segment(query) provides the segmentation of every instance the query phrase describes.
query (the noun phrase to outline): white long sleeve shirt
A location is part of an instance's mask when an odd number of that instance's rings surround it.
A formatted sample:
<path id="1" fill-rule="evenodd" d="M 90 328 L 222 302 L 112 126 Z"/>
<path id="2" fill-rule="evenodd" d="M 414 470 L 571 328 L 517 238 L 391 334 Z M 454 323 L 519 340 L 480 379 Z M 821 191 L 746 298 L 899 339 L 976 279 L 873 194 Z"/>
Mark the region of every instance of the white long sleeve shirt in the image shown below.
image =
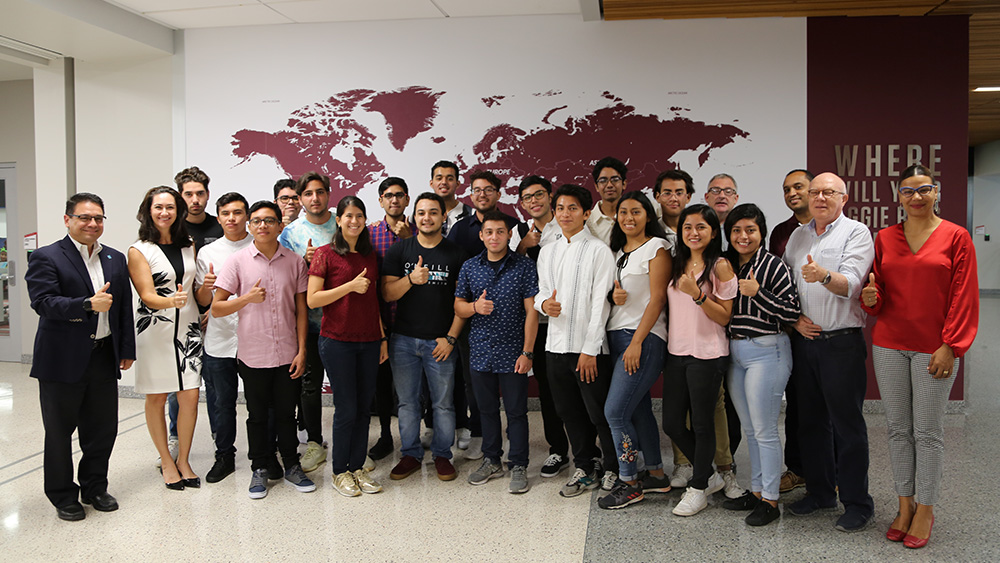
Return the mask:
<path id="1" fill-rule="evenodd" d="M 614 273 L 614 259 L 611 250 L 605 243 L 596 239 L 586 227 L 570 239 L 563 237 L 541 248 L 537 264 L 539 280 L 539 292 L 535 298 L 535 309 L 542 313 L 542 302 L 552 297 L 552 291 L 556 291 L 556 301 L 561 304 L 561 314 L 555 318 L 549 318 L 546 351 L 556 353 L 581 353 L 593 356 L 607 352 L 605 328 L 611 310 L 607 295 L 613 285 Z"/>

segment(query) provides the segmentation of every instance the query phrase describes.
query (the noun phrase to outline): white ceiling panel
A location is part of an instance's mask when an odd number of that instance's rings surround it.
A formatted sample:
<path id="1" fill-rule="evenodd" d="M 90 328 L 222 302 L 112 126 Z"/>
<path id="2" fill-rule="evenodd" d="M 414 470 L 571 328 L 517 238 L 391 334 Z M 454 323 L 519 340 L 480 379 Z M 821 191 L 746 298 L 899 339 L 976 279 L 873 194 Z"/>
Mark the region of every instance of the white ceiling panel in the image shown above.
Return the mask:
<path id="1" fill-rule="evenodd" d="M 271 8 L 299 23 L 399 19 L 441 18 L 445 15 L 429 0 L 367 0 L 363 1 L 351 0 L 277 0 L 267 2 Z"/>
<path id="2" fill-rule="evenodd" d="M 501 1 L 493 0 L 435 0 L 436 4 L 450 17 L 506 16 L 521 15 L 566 14 L 580 14 L 580 0 L 505 0 Z"/>
<path id="3" fill-rule="evenodd" d="M 115 4 L 139 13 L 144 13 L 160 11 L 194 9 L 227 6 L 236 6 L 244 4 L 259 4 L 259 0 L 139 0 L 104 0 L 112 4 Z"/>
<path id="4" fill-rule="evenodd" d="M 182 10 L 157 11 L 143 14 L 147 17 L 163 24 L 179 29 L 280 24 L 294 23 L 295 22 L 262 4 L 254 3 L 244 5 Z"/>
<path id="5" fill-rule="evenodd" d="M 10 62 L 0 59 L 0 81 L 32 79 L 33 77 L 33 70 L 31 67 Z"/>

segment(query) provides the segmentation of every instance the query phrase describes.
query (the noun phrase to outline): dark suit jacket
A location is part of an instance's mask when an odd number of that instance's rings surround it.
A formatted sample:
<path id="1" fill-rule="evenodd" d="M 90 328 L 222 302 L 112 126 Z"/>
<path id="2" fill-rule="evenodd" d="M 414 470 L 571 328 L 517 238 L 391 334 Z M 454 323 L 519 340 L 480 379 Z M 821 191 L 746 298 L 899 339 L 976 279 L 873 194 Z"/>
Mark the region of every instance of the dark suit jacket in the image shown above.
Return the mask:
<path id="1" fill-rule="evenodd" d="M 84 262 L 74 241 L 68 235 L 63 239 L 31 253 L 25 279 L 32 307 L 40 316 L 34 344 L 34 355 L 30 375 L 41 380 L 72 383 L 80 381 L 84 376 L 92 352 L 97 326 L 98 313 L 83 310 L 84 300 L 93 296 L 98 288 L 94 288 Z M 135 337 L 132 307 L 132 293 L 125 255 L 104 245 L 100 258 L 106 282 L 111 282 L 109 291 L 114 299 L 108 316 L 116 362 L 116 374 L 119 379 L 121 374 L 117 367 L 121 359 L 135 359 Z"/>

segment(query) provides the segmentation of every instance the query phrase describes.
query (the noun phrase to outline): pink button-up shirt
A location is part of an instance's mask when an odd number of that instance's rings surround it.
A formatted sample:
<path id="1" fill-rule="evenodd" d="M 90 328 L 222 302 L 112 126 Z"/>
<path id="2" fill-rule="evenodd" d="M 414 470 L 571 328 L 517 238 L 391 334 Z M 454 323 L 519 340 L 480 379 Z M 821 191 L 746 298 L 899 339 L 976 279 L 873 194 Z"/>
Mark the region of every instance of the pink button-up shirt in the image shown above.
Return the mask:
<path id="1" fill-rule="evenodd" d="M 250 303 L 239 310 L 239 321 L 237 331 L 237 358 L 249 367 L 256 368 L 276 367 L 290 364 L 298 352 L 295 294 L 306 292 L 308 281 L 307 268 L 304 259 L 281 245 L 270 260 L 256 248 L 256 244 L 252 244 L 228 257 L 219 274 L 215 286 L 236 296 L 249 292 L 258 279 L 266 292 L 266 299 L 261 303 Z"/>

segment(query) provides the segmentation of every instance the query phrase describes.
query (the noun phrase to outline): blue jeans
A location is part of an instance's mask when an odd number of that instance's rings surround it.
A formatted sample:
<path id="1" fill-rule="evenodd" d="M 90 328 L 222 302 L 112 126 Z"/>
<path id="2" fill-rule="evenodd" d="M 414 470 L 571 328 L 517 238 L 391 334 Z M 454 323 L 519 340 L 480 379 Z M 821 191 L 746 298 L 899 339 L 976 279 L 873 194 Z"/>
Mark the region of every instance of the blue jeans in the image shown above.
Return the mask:
<path id="1" fill-rule="evenodd" d="M 727 382 L 733 404 L 738 414 L 746 439 L 751 465 L 751 492 L 762 492 L 763 499 L 778 501 L 782 461 L 782 449 L 778 428 L 782 395 L 791 373 L 791 347 L 788 335 L 781 333 L 748 339 L 734 339 L 730 341 L 731 359 Z"/>
<path id="2" fill-rule="evenodd" d="M 211 425 L 215 434 L 216 456 L 234 456 L 236 451 L 235 445 L 236 433 L 236 407 L 238 391 L 238 371 L 236 358 L 217 358 L 204 353 L 202 375 L 206 385 L 208 409 L 210 415 Z"/>
<path id="3" fill-rule="evenodd" d="M 609 332 L 608 336 L 611 352 L 615 359 L 613 375 L 604 410 L 613 438 L 619 464 L 619 478 L 625 481 L 637 480 L 637 459 L 640 448 L 645 459 L 646 468 L 655 470 L 663 467 L 660 450 L 659 429 L 653 412 L 649 390 L 659 377 L 663 365 L 666 343 L 657 336 L 651 333 L 642 341 L 639 369 L 629 376 L 623 364 L 623 354 L 632 340 L 634 330 L 623 329 Z"/>
<path id="4" fill-rule="evenodd" d="M 319 354 L 331 384 L 335 410 L 332 428 L 333 455 L 332 469 L 334 476 L 348 471 L 355 471 L 362 468 L 367 454 L 371 407 L 379 365 L 380 341 L 346 342 L 320 336 L 318 343 Z"/>
<path id="5" fill-rule="evenodd" d="M 422 374 L 426 375 L 433 413 L 434 426 L 435 430 L 431 446 L 433 457 L 452 458 L 451 447 L 455 438 L 454 379 L 457 351 L 453 349 L 447 360 L 439 362 L 434 359 L 432 353 L 437 343 L 432 339 L 420 339 L 395 333 L 390 337 L 389 354 L 398 401 L 398 420 L 401 443 L 401 453 L 419 459 L 423 458 L 423 449 L 419 440 L 421 416 L 420 390 Z"/>
<path id="6" fill-rule="evenodd" d="M 502 457 L 502 427 L 499 409 L 501 392 L 504 400 L 504 409 L 507 415 L 507 432 L 510 443 L 510 451 L 508 457 L 508 466 L 512 468 L 518 466 L 527 467 L 529 446 L 528 437 L 527 401 L 528 380 L 526 374 L 483 372 L 472 369 L 470 380 L 477 402 L 482 425 L 482 450 L 485 457 L 498 464 Z"/>

